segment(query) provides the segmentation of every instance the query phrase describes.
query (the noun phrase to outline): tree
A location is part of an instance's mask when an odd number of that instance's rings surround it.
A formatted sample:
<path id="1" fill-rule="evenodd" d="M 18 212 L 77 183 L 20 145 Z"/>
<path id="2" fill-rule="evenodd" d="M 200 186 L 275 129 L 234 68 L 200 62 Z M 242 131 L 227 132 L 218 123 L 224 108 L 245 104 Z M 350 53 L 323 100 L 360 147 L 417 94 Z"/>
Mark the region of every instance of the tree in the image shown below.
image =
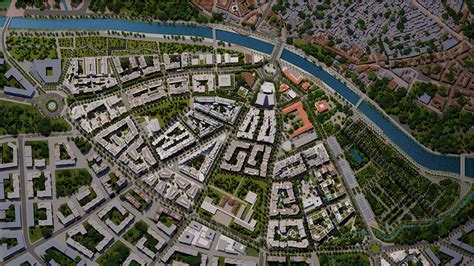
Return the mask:
<path id="1" fill-rule="evenodd" d="M 466 25 L 463 25 L 461 28 L 465 36 L 472 40 L 474 39 L 474 23 L 470 23 Z"/>
<path id="2" fill-rule="evenodd" d="M 223 20 L 223 15 L 221 13 L 213 12 L 212 14 L 212 18 L 214 22 L 222 22 Z"/>

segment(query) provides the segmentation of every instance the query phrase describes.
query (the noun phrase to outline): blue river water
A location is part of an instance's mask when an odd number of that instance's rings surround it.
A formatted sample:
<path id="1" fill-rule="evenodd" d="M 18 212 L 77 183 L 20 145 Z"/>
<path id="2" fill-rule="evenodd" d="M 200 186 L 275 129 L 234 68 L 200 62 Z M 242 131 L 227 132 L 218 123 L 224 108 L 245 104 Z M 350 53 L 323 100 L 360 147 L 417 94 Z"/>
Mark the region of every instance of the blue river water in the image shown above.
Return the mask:
<path id="1" fill-rule="evenodd" d="M 232 32 L 224 31 L 220 30 L 216 30 L 216 39 L 232 43 L 252 49 L 266 54 L 271 55 L 274 48 L 274 45 L 251 37 Z"/>
<path id="2" fill-rule="evenodd" d="M 472 157 L 468 157 L 470 158 L 465 158 L 465 175 L 469 177 L 473 177 L 474 179 L 474 158 Z"/>
<path id="3" fill-rule="evenodd" d="M 348 101 L 354 105 L 357 103 L 360 97 L 345 85 L 336 78 L 321 68 L 317 66 L 313 63 L 298 55 L 286 49 L 284 49 L 280 58 L 292 64 L 297 66 L 313 75 L 317 77 L 323 81 L 332 88 L 344 98 Z"/>
<path id="4" fill-rule="evenodd" d="M 460 158 L 457 156 L 452 156 L 437 154 L 428 151 L 421 146 L 376 110 L 365 101 L 360 104 L 359 110 L 371 120 L 375 124 L 402 150 L 406 153 L 414 160 L 427 168 L 438 171 L 443 171 L 456 173 L 460 173 Z M 474 178 L 474 175 L 470 176 Z"/>
<path id="5" fill-rule="evenodd" d="M 426 150 L 401 130 L 365 101 L 363 101 L 359 107 L 359 110 L 387 135 L 391 140 L 414 160 L 427 168 L 439 171 L 443 171 L 456 173 L 460 173 L 460 158 L 456 156 L 452 156 L 435 154 Z M 300 67 L 319 78 L 354 105 L 361 98 L 349 88 L 336 78 L 331 75 L 324 70 L 300 56 L 287 50 L 282 53 L 282 59 Z M 469 176 L 474 177 L 474 172 L 471 171 Z M 466 167 L 466 175 L 468 169 Z"/>
<path id="6" fill-rule="evenodd" d="M 136 32 L 156 34 L 177 35 L 196 36 L 208 38 L 212 38 L 212 29 L 208 27 L 164 24 L 156 24 L 118 19 L 83 19 L 57 20 L 17 18 L 13 18 L 9 28 L 22 28 L 39 29 L 62 30 L 74 29 L 81 30 L 111 30 Z M 459 156 L 444 155 L 432 153 L 421 146 L 391 122 L 374 108 L 364 101 L 359 107 L 361 112 L 384 132 L 394 143 L 414 160 L 426 168 L 438 171 L 452 172 L 452 173 L 460 174 L 460 161 Z M 319 78 L 332 88 L 348 101 L 353 104 L 356 104 L 360 98 L 357 94 L 337 79 L 318 66 L 298 55 L 288 50 L 284 49 L 280 58 L 307 71 L 313 75 Z M 271 54 L 275 45 L 254 38 L 236 33 L 216 30 L 216 39 L 239 45 L 267 54 Z M 466 158 L 465 165 L 465 175 L 474 178 L 474 158 Z M 0 23 L 4 24 L 6 18 L 2 17 Z"/>

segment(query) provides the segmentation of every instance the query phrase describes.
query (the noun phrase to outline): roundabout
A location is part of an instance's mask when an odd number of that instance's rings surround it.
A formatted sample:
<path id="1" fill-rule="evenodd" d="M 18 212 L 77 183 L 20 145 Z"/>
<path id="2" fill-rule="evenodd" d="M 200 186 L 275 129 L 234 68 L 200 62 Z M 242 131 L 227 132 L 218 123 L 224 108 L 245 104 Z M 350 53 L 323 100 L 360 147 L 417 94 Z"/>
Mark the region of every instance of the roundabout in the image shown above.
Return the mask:
<path id="1" fill-rule="evenodd" d="M 54 100 L 49 100 L 46 104 L 46 108 L 48 111 L 53 113 L 57 111 L 58 107 L 58 103 Z"/>
<path id="2" fill-rule="evenodd" d="M 60 94 L 56 93 L 47 93 L 39 96 L 34 100 L 34 104 L 38 106 L 43 114 L 49 118 L 53 118 L 59 116 L 63 110 L 64 106 L 63 102 L 63 98 Z"/>

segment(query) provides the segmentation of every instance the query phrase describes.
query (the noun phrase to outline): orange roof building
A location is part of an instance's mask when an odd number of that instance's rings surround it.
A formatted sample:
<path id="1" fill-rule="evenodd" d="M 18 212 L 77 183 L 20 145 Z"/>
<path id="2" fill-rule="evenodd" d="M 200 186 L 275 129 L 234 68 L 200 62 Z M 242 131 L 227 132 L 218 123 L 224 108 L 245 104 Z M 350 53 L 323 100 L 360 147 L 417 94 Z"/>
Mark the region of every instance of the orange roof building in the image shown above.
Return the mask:
<path id="1" fill-rule="evenodd" d="M 303 78 L 301 75 L 297 77 L 292 73 L 290 71 L 287 67 L 284 67 L 283 70 L 283 72 L 286 78 L 287 78 L 295 84 L 298 85 L 302 82 Z"/>
<path id="2" fill-rule="evenodd" d="M 216 7 L 226 10 L 228 10 L 232 1 L 230 0 L 218 0 L 216 4 Z"/>
<path id="3" fill-rule="evenodd" d="M 253 55 L 251 54 L 245 54 L 244 57 L 245 62 L 251 64 L 253 63 Z"/>
<path id="4" fill-rule="evenodd" d="M 280 93 L 284 93 L 285 92 L 289 89 L 289 85 L 288 85 L 284 83 L 283 82 L 280 86 L 279 91 Z"/>
<path id="5" fill-rule="evenodd" d="M 393 91 L 398 87 L 398 83 L 393 79 L 391 80 L 390 80 L 387 87 L 391 90 Z"/>
<path id="6" fill-rule="evenodd" d="M 302 84 L 302 88 L 306 91 L 311 87 L 311 84 L 309 82 L 305 82 Z"/>
<path id="7" fill-rule="evenodd" d="M 282 109 L 283 113 L 287 114 L 296 110 L 298 113 L 303 123 L 303 126 L 297 129 L 290 134 L 292 138 L 297 136 L 313 128 L 313 126 L 309 120 L 308 116 L 303 107 L 303 103 L 300 101 Z"/>
<path id="8" fill-rule="evenodd" d="M 315 106 L 316 108 L 318 113 L 321 113 L 327 111 L 329 109 L 329 105 L 327 101 L 323 100 L 320 101 L 316 103 L 315 102 Z"/>

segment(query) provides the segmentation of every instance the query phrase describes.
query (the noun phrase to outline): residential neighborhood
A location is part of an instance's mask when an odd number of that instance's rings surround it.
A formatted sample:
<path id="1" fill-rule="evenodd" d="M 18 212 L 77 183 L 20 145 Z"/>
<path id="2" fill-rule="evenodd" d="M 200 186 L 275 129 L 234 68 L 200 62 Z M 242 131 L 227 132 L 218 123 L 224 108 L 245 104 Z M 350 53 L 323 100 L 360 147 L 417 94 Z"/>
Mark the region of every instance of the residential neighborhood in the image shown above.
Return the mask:
<path id="1" fill-rule="evenodd" d="M 110 1 L 92 0 L 41 1 L 17 0 L 0 2 L 0 21 L 2 25 L 0 63 L 0 265 L 171 265 L 175 266 L 264 265 L 472 265 L 474 261 L 474 155 L 474 102 L 473 39 L 474 3 L 457 0 L 438 1 L 418 0 L 375 1 L 281 0 Z"/>

